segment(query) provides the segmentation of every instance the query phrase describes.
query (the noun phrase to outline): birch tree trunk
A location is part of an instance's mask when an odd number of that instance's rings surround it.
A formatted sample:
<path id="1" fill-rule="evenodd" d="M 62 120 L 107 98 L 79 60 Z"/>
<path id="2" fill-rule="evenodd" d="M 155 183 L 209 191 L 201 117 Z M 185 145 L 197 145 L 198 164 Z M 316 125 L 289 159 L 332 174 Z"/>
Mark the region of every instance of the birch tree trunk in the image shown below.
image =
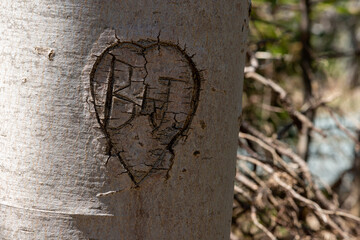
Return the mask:
<path id="1" fill-rule="evenodd" d="M 219 1 L 192 0 L 180 1 L 137 0 L 79 1 L 40 0 L 36 1 L 0 1 L 0 239 L 229 239 L 238 126 L 241 110 L 241 97 L 248 14 L 248 2 L 243 0 Z"/>

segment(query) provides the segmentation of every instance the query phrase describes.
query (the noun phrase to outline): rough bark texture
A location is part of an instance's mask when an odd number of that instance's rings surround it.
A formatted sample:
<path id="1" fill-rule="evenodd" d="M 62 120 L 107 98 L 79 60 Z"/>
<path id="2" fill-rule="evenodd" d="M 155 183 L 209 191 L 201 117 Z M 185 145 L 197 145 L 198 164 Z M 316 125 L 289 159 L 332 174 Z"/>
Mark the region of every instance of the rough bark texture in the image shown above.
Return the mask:
<path id="1" fill-rule="evenodd" d="M 241 97 L 248 14 L 248 2 L 243 0 L 225 1 L 160 1 L 152 0 L 126 1 L 58 1 L 0 1 L 0 239 L 229 239 L 238 124 L 241 111 Z"/>

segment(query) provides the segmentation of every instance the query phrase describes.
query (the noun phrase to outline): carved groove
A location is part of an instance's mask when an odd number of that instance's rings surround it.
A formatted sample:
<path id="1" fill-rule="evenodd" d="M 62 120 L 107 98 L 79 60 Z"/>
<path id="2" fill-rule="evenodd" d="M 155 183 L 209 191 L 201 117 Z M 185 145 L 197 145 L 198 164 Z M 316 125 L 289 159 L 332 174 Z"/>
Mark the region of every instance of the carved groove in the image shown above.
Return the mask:
<path id="1" fill-rule="evenodd" d="M 173 147 L 189 127 L 198 105 L 200 89 L 200 74 L 190 56 L 185 51 L 175 44 L 165 42 L 148 40 L 141 42 L 117 42 L 108 47 L 97 59 L 90 74 L 91 93 L 95 109 L 97 120 L 107 140 L 109 156 L 116 156 L 127 171 L 133 182 L 137 185 L 152 172 L 164 170 L 168 173 L 173 163 L 174 154 Z"/>

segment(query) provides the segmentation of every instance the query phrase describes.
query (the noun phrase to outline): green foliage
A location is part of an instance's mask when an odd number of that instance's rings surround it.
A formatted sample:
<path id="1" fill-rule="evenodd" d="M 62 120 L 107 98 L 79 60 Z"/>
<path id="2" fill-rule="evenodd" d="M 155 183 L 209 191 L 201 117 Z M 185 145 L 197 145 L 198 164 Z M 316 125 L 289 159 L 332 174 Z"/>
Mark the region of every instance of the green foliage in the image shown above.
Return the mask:
<path id="1" fill-rule="evenodd" d="M 272 79 L 288 91 L 292 93 L 291 97 L 297 108 L 301 112 L 301 106 L 305 103 L 304 94 L 303 72 L 301 67 L 303 42 L 301 28 L 302 11 L 298 0 L 252 0 L 253 5 L 250 26 L 249 44 L 251 50 L 249 58 L 249 66 L 255 59 L 258 65 L 256 72 Z M 348 78 L 348 72 L 344 71 L 344 64 L 348 64 L 349 57 L 344 57 L 340 54 L 354 51 L 355 45 L 351 42 L 357 29 L 360 25 L 360 5 L 358 0 L 320 0 L 311 2 L 310 26 L 311 66 L 312 85 L 314 90 L 314 97 L 320 96 L 329 89 L 332 82 L 337 81 L 343 81 L 345 86 Z M 253 122 L 258 127 L 266 132 L 278 129 L 292 122 L 290 117 L 285 111 L 271 111 L 264 109 L 264 104 L 277 108 L 279 104 L 274 96 L 269 97 L 269 91 L 250 80 L 246 80 L 244 86 L 244 119 Z M 289 137 L 294 136 L 289 131 Z"/>

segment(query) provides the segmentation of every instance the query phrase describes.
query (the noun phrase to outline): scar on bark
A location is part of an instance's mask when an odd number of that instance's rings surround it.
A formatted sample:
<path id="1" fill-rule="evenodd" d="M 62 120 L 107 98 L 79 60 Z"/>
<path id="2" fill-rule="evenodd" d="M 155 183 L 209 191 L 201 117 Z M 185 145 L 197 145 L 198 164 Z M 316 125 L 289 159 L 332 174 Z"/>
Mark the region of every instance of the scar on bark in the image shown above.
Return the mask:
<path id="1" fill-rule="evenodd" d="M 169 178 L 169 173 L 173 165 L 174 153 L 173 147 L 177 144 L 178 140 L 186 134 L 195 114 L 199 101 L 201 77 L 191 56 L 177 44 L 161 41 L 159 35 L 156 40 L 149 39 L 137 41 L 121 41 L 115 36 L 117 41 L 110 43 L 96 59 L 90 72 L 90 90 L 93 101 L 97 121 L 107 140 L 107 155 L 117 157 L 123 166 L 133 183 L 137 186 L 148 176 L 158 171 L 166 171 L 166 177 Z"/>

